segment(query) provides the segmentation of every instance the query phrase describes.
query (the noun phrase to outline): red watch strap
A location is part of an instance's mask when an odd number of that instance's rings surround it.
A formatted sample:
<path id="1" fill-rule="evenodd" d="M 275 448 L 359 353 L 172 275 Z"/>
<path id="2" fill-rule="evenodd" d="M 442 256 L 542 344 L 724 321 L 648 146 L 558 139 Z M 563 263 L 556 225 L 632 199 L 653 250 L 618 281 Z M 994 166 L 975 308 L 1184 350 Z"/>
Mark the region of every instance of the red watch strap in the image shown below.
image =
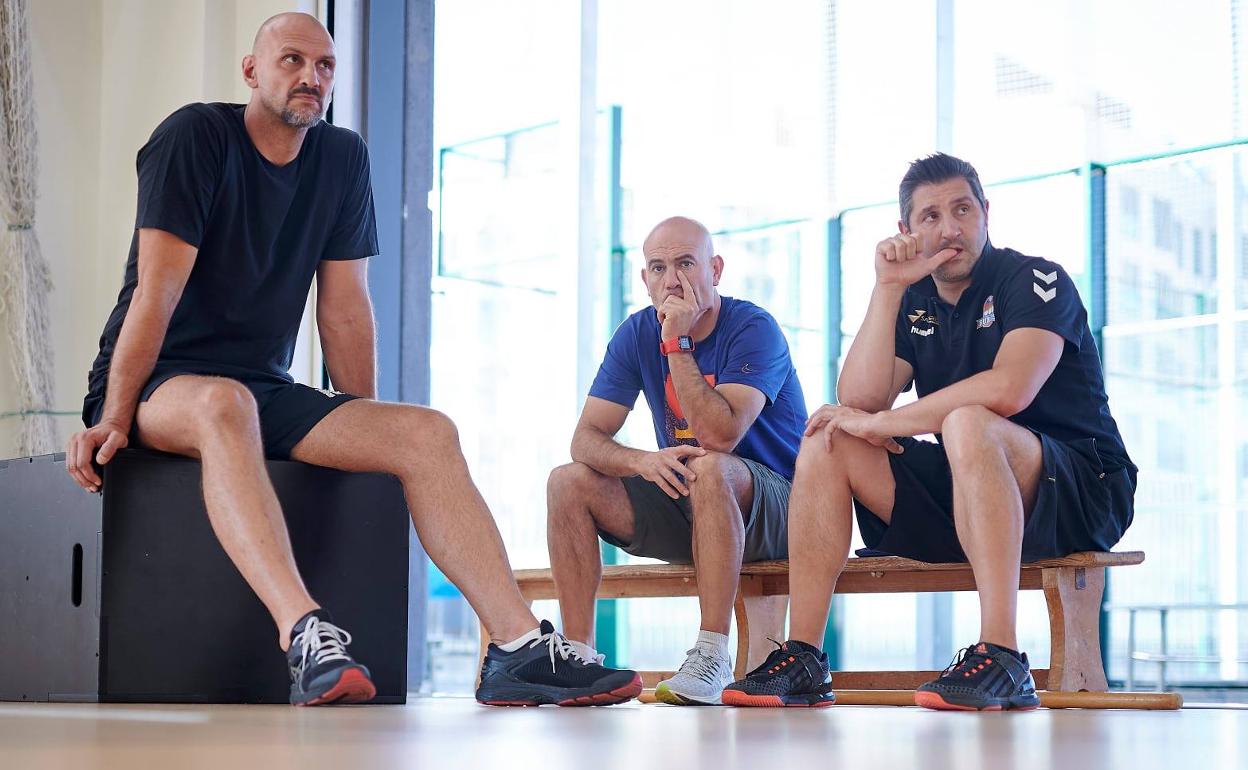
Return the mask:
<path id="1" fill-rule="evenodd" d="M 660 353 L 665 356 L 672 352 L 677 352 L 683 350 L 680 346 L 680 337 L 674 338 L 662 341 L 660 345 Z M 688 349 L 692 351 L 692 346 Z"/>

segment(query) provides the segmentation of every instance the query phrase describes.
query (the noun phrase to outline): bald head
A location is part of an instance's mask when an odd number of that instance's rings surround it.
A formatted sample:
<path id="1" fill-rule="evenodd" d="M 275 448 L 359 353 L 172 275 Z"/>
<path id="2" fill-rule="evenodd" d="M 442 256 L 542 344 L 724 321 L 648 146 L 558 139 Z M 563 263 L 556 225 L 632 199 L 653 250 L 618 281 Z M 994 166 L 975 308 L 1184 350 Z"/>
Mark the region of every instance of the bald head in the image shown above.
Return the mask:
<path id="1" fill-rule="evenodd" d="M 252 102 L 286 126 L 298 130 L 310 128 L 321 120 L 330 104 L 336 65 L 336 57 L 332 38 L 317 18 L 305 13 L 289 12 L 272 16 L 260 26 L 253 43 L 253 52 L 242 59 L 243 79 L 253 91 Z"/>
<path id="2" fill-rule="evenodd" d="M 263 51 L 269 50 L 285 36 L 296 36 L 311 39 L 319 38 L 321 42 L 333 46 L 332 37 L 322 23 L 314 16 L 301 12 L 285 12 L 270 17 L 259 28 L 253 42 L 252 55 L 258 55 Z"/>
<path id="3" fill-rule="evenodd" d="M 654 307 L 664 316 L 663 305 L 673 297 L 689 297 L 685 290 L 692 289 L 692 297 L 704 307 L 718 307 L 718 296 L 716 290 L 723 267 L 723 260 L 715 254 L 710 233 L 701 223 L 689 218 L 676 216 L 664 220 L 654 227 L 643 243 L 642 249 L 645 261 L 641 274 Z"/>
<path id="4" fill-rule="evenodd" d="M 650 255 L 653 250 L 667 250 L 671 249 L 682 250 L 701 260 L 709 259 L 715 254 L 710 233 L 706 227 L 696 220 L 680 216 L 675 216 L 664 220 L 654 227 L 643 243 L 643 254 Z"/>

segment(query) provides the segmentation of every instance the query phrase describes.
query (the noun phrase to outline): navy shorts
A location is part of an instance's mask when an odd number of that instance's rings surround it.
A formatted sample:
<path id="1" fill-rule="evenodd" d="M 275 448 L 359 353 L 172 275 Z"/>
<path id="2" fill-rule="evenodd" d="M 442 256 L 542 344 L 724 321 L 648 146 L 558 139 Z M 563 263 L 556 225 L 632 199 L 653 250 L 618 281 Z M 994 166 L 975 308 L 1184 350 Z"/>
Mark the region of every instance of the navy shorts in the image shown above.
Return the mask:
<path id="1" fill-rule="evenodd" d="M 302 384 L 290 382 L 271 377 L 248 379 L 233 377 L 250 391 L 257 404 L 262 440 L 266 457 L 275 460 L 288 460 L 293 449 L 324 417 L 339 406 L 358 397 L 352 395 L 320 390 Z M 146 402 L 158 388 L 170 379 L 183 374 L 198 374 L 210 376 L 205 373 L 176 370 L 158 371 L 149 380 L 141 392 L 139 402 Z M 90 428 L 100 421 L 104 404 L 104 394 L 91 393 L 84 399 L 83 422 Z M 136 437 L 132 431 L 131 440 L 137 443 Z"/>
<path id="2" fill-rule="evenodd" d="M 1135 468 L 1104 469 L 1092 438 L 1062 442 L 1033 430 L 1042 443 L 1043 469 L 1035 505 L 1025 524 L 1022 546 L 1022 562 L 1061 557 L 1078 551 L 1108 551 L 1116 544 L 1132 521 L 1136 475 Z M 886 524 L 862 503 L 855 500 L 857 519 L 865 547 L 858 555 L 896 555 L 927 562 L 966 562 L 955 531 L 950 467 L 942 444 L 909 438 L 898 438 L 905 450 L 901 455 L 888 454 L 896 491 L 890 524 Z"/>

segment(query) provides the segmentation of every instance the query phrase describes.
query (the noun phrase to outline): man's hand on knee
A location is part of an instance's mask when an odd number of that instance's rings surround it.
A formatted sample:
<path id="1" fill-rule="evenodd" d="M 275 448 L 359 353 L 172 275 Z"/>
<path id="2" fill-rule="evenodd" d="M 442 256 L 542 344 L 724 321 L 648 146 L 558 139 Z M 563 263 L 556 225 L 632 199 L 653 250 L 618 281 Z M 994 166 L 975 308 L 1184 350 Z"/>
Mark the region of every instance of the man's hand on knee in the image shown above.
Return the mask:
<path id="1" fill-rule="evenodd" d="M 878 415 L 850 407 L 834 405 L 824 405 L 814 412 L 808 420 L 804 433 L 808 437 L 820 432 L 824 434 L 824 446 L 831 453 L 833 437 L 838 430 L 883 448 L 894 454 L 901 454 L 904 450 L 892 437 L 878 428 Z"/>
<path id="2" fill-rule="evenodd" d="M 80 486 L 91 492 L 97 492 L 103 483 L 93 464 L 93 460 L 102 466 L 107 464 L 119 450 L 128 445 L 128 435 L 124 427 L 106 420 L 92 427 L 76 433 L 70 437 L 66 452 L 66 470 Z"/>
<path id="3" fill-rule="evenodd" d="M 696 475 L 684 464 L 688 458 L 705 455 L 707 451 L 701 448 L 687 445 L 679 445 L 648 453 L 638 462 L 637 473 L 643 478 L 656 484 L 670 497 L 675 500 L 689 495 L 689 490 L 685 482 L 696 480 Z"/>

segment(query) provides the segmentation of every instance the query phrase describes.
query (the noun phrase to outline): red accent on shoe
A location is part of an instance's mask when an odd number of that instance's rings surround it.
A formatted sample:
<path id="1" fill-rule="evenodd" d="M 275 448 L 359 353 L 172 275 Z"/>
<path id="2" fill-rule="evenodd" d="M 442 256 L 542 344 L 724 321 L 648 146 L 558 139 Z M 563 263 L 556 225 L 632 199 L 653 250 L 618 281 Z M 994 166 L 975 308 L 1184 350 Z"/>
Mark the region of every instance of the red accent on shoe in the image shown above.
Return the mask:
<path id="1" fill-rule="evenodd" d="M 1002 711 L 1002 706 L 994 705 L 979 709 L 975 707 L 957 704 L 952 704 L 944 700 L 942 696 L 937 693 L 926 691 L 921 691 L 915 693 L 915 701 L 916 705 L 935 710 L 970 711 Z"/>
<path id="2" fill-rule="evenodd" d="M 328 691 L 306 703 L 298 705 L 313 706 L 331 704 L 346 704 L 367 702 L 375 697 L 376 691 L 374 684 L 359 668 L 349 668 L 344 671 L 335 685 Z"/>
<path id="3" fill-rule="evenodd" d="M 622 703 L 637 697 L 641 692 L 643 686 L 640 674 L 636 674 L 631 682 L 626 685 L 607 692 L 573 698 L 558 702 L 558 706 L 583 706 L 612 705 Z"/>
<path id="4" fill-rule="evenodd" d="M 824 701 L 813 704 L 803 703 L 797 703 L 785 704 L 779 696 L 771 695 L 753 695 L 733 690 L 724 690 L 721 695 L 721 703 L 725 705 L 749 707 L 818 708 L 835 705 L 835 701 Z"/>

